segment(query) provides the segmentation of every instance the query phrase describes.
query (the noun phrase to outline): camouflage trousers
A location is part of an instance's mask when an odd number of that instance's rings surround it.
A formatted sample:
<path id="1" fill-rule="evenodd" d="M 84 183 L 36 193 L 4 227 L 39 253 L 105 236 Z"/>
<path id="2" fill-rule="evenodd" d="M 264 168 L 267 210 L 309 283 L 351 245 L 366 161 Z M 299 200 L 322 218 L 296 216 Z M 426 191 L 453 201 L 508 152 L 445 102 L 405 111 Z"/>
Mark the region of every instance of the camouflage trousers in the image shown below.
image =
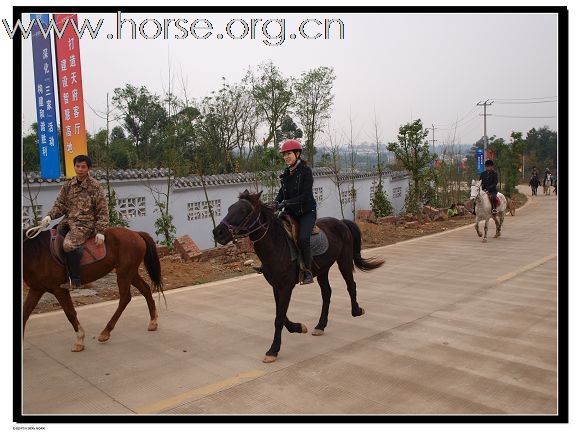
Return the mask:
<path id="1" fill-rule="evenodd" d="M 79 248 L 85 243 L 87 239 L 91 237 L 94 231 L 95 230 L 86 227 L 70 226 L 66 223 L 61 222 L 57 228 L 58 233 L 65 236 L 63 244 L 63 250 L 66 252 L 71 252 Z"/>

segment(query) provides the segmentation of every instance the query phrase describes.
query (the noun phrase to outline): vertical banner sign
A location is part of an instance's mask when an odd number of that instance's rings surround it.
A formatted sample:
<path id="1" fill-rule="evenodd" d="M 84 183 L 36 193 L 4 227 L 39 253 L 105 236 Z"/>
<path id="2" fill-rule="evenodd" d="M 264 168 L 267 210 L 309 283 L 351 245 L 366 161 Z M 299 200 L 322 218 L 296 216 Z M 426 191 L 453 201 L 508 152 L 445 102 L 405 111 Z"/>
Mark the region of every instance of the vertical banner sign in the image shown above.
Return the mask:
<path id="1" fill-rule="evenodd" d="M 484 149 L 482 148 L 477 148 L 476 153 L 476 163 L 477 171 L 480 173 L 484 171 Z"/>
<path id="2" fill-rule="evenodd" d="M 48 14 L 30 14 L 31 19 L 34 23 L 32 34 L 33 65 L 34 73 L 36 110 L 37 114 L 37 134 L 39 149 L 41 172 L 42 178 L 55 179 L 61 176 L 60 164 L 60 156 L 58 142 L 57 118 L 55 101 L 56 95 L 54 88 L 52 60 L 51 35 L 47 30 L 49 18 Z M 38 24 L 40 22 L 45 33 L 42 32 Z"/>
<path id="3" fill-rule="evenodd" d="M 76 155 L 87 154 L 87 146 L 84 111 L 82 84 L 80 54 L 79 39 L 72 22 L 78 23 L 76 14 L 53 14 L 55 23 L 60 32 L 65 27 L 64 33 L 60 39 L 55 34 L 56 64 L 59 88 L 59 96 L 65 167 L 65 173 L 67 177 L 75 176 L 73 160 Z"/>

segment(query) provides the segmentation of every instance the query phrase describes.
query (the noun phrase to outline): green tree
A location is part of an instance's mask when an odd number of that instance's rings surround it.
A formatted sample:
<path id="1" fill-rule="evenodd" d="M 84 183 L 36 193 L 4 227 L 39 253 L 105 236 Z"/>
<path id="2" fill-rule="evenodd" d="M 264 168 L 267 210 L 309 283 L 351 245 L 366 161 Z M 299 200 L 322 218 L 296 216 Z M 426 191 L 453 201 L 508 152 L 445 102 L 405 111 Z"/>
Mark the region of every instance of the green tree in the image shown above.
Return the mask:
<path id="1" fill-rule="evenodd" d="M 276 135 L 276 141 L 275 148 L 279 148 L 279 144 L 283 142 L 288 139 L 301 139 L 303 136 L 303 132 L 289 115 L 287 115 L 283 118 L 280 129 L 277 130 Z"/>
<path id="2" fill-rule="evenodd" d="M 529 174 L 533 166 L 537 166 L 540 171 L 545 168 L 548 167 L 554 170 L 558 162 L 557 158 L 558 150 L 558 137 L 557 132 L 551 130 L 546 126 L 537 129 L 533 128 L 527 132 L 525 143 L 525 165 L 526 173 Z"/>
<path id="3" fill-rule="evenodd" d="M 407 212 L 414 213 L 420 213 L 419 203 L 427 196 L 430 196 L 433 189 L 431 182 L 433 175 L 428 165 L 432 161 L 434 156 L 429 151 L 429 145 L 426 139 L 428 132 L 423 126 L 421 120 L 418 119 L 412 122 L 402 125 L 399 129 L 398 138 L 398 142 L 392 142 L 388 144 L 387 149 L 395 155 L 396 159 L 400 161 L 405 169 L 410 172 L 410 188 L 406 200 Z"/>
<path id="4" fill-rule="evenodd" d="M 384 191 L 382 183 L 377 185 L 375 189 L 374 194 L 371 200 L 371 208 L 376 217 L 383 217 L 391 215 L 395 212 L 392 205 L 388 198 L 388 195 Z"/>
<path id="5" fill-rule="evenodd" d="M 264 149 L 275 137 L 275 133 L 281 126 L 282 121 L 292 105 L 293 101 L 292 79 L 283 76 L 278 67 L 271 61 L 259 65 L 256 75 L 251 70 L 248 74 L 248 80 L 252 85 L 252 93 L 259 111 L 260 115 L 264 117 L 268 125 L 268 134 L 263 143 Z"/>
<path id="6" fill-rule="evenodd" d="M 23 148 L 22 152 L 23 162 L 23 171 L 26 172 L 36 171 L 40 171 L 40 161 L 38 145 L 37 132 L 37 123 L 31 124 L 29 134 L 23 137 Z"/>
<path id="7" fill-rule="evenodd" d="M 143 86 L 138 88 L 130 84 L 126 84 L 124 88 L 116 88 L 113 97 L 113 104 L 122 113 L 123 125 L 136 151 L 137 158 L 142 166 L 152 166 L 158 163 L 159 150 L 160 146 L 159 135 L 164 129 L 166 125 L 168 115 L 158 95 L 152 94 Z"/>
<path id="8" fill-rule="evenodd" d="M 332 90 L 335 77 L 333 68 L 327 67 L 319 67 L 303 73 L 294 85 L 296 113 L 303 128 L 306 138 L 306 148 L 308 159 L 313 163 L 315 151 L 314 150 L 316 135 L 321 132 L 326 121 L 330 118 L 334 97 Z"/>

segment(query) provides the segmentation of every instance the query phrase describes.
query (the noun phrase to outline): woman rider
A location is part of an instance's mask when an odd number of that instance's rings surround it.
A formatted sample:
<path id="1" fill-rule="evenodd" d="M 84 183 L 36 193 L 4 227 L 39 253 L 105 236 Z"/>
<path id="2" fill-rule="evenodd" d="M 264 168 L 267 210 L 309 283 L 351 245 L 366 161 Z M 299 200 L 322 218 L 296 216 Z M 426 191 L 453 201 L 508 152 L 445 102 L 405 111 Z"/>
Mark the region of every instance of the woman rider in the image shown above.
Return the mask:
<path id="1" fill-rule="evenodd" d="M 288 168 L 280 175 L 281 187 L 276 198 L 277 209 L 283 209 L 298 221 L 300 229 L 299 236 L 299 242 L 305 267 L 303 284 L 313 283 L 313 277 L 311 271 L 312 256 L 310 246 L 310 236 L 316 220 L 316 203 L 313 194 L 313 178 L 311 168 L 307 165 L 307 161 L 301 159 L 302 147 L 298 141 L 292 139 L 284 142 L 280 151 Z"/>

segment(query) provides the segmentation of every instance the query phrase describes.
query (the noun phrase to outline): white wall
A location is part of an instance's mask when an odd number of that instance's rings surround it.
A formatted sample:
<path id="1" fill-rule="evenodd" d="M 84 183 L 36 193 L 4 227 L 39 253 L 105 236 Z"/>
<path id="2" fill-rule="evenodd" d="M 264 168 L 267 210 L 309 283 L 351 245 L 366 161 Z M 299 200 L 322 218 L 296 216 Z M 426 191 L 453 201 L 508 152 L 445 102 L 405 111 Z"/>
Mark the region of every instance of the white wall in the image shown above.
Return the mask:
<path id="1" fill-rule="evenodd" d="M 211 218 L 188 220 L 188 203 L 205 201 L 204 190 L 200 187 L 176 188 L 171 195 L 170 209 L 178 236 L 189 234 L 201 249 L 206 249 L 214 246 L 212 235 L 213 224 Z M 154 180 L 114 180 L 111 184 L 115 191 L 117 199 L 132 197 L 145 197 L 145 216 L 137 216 L 129 219 L 130 229 L 149 232 L 156 240 L 154 222 L 160 216 L 156 209 L 154 199 L 147 185 L 157 190 L 163 190 L 167 183 L 163 178 Z M 215 185 L 207 186 L 209 200 L 221 200 L 221 214 L 215 217 L 216 225 L 224 218 L 230 205 L 237 201 L 239 193 L 245 190 L 255 191 L 255 183 L 239 183 L 235 184 Z M 332 216 L 341 219 L 338 189 L 328 176 L 314 176 L 314 187 L 322 187 L 323 200 L 318 202 L 318 217 Z M 408 177 L 393 179 L 389 174 L 383 177 L 385 191 L 397 214 L 402 210 L 406 193 L 408 189 Z M 52 206 L 63 183 L 45 183 L 41 185 L 31 184 L 32 196 L 38 194 L 35 203 L 42 206 L 42 216 L 46 215 Z M 356 209 L 370 209 L 371 187 L 376 179 L 371 176 L 354 180 L 357 192 Z M 344 208 L 344 218 L 353 219 L 351 203 L 345 203 Z M 23 190 L 23 206 L 30 206 L 30 201 L 25 184 Z M 350 181 L 343 181 L 340 187 L 341 191 L 350 190 Z M 401 186 L 401 197 L 393 198 L 393 189 Z"/>

